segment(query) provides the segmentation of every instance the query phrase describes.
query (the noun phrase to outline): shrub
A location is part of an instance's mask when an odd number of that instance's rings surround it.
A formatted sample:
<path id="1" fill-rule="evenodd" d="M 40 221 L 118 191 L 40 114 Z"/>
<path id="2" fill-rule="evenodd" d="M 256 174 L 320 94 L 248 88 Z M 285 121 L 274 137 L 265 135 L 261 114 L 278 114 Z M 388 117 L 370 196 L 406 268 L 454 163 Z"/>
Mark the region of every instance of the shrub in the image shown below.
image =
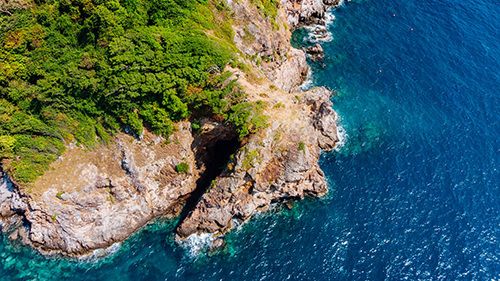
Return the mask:
<path id="1" fill-rule="evenodd" d="M 253 166 L 254 168 L 255 161 L 260 161 L 260 153 L 256 150 L 250 150 L 252 151 L 247 151 L 247 152 L 244 159 L 243 160 L 242 164 L 242 168 L 246 170 L 251 169 Z"/>
<path id="2" fill-rule="evenodd" d="M 194 121 L 194 122 L 191 123 L 191 127 L 192 131 L 196 133 L 197 131 L 198 133 L 201 128 L 201 126 L 199 122 Z"/>
<path id="3" fill-rule="evenodd" d="M 298 150 L 304 152 L 305 150 L 305 144 L 302 140 L 301 142 L 299 142 L 298 146 Z"/>
<path id="4" fill-rule="evenodd" d="M 252 3 L 257 6 L 257 7 L 265 17 L 268 17 L 275 22 L 274 19 L 276 18 L 278 11 L 279 0 L 251 0 Z"/>
<path id="5" fill-rule="evenodd" d="M 282 102 L 278 102 L 272 107 L 275 109 L 284 108 L 285 107 L 283 103 Z"/>
<path id="6" fill-rule="evenodd" d="M 12 153 L 16 140 L 13 136 L 0 136 L 0 158 L 6 158 L 12 155 Z"/>
<path id="7" fill-rule="evenodd" d="M 178 164 L 175 167 L 176 171 L 179 173 L 188 173 L 189 171 L 189 164 L 186 163 L 186 162 L 182 162 Z"/>
<path id="8" fill-rule="evenodd" d="M 66 192 L 60 191 L 56 194 L 56 198 L 57 198 L 61 200 L 63 200 L 63 199 L 62 195 Z"/>
<path id="9" fill-rule="evenodd" d="M 268 121 L 267 116 L 263 114 L 263 110 L 264 104 L 260 103 L 254 103 L 244 102 L 232 106 L 228 117 L 228 121 L 232 123 L 235 127 L 240 139 L 252 133 L 256 133 L 260 129 L 267 127 L 268 123 L 266 122 Z"/>

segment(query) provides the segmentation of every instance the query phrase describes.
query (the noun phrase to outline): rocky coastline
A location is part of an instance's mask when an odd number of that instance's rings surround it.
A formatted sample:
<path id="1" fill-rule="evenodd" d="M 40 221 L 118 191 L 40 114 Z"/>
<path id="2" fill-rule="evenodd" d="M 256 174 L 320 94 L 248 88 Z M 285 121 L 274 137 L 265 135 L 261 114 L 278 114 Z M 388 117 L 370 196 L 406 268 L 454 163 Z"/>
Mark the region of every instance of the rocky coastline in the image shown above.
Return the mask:
<path id="1" fill-rule="evenodd" d="M 251 75 L 236 69 L 230 69 L 251 101 L 265 104 L 264 112 L 269 118 L 269 127 L 240 141 L 232 128 L 215 120 L 203 120 L 199 130 L 194 132 L 189 121 L 177 123 L 175 133 L 167 140 L 146 131 L 139 140 L 120 132 L 111 143 L 91 150 L 71 146 L 44 175 L 32 184 L 24 186 L 17 184 L 0 168 L 0 229 L 12 239 L 31 246 L 45 254 L 58 254 L 71 257 L 83 257 L 105 254 L 107 248 L 122 241 L 153 219 L 161 217 L 172 218 L 181 215 L 181 221 L 176 231 L 176 240 L 181 243 L 203 236 L 214 246 L 222 246 L 224 234 L 259 213 L 268 210 L 273 203 L 301 199 L 307 196 L 319 197 L 327 193 L 328 188 L 318 161 L 321 152 L 333 149 L 339 141 L 335 115 L 330 99 L 331 91 L 321 87 L 301 92 L 300 87 L 308 74 L 306 51 L 292 48 L 290 44 L 291 31 L 304 25 L 324 26 L 326 9 L 340 3 L 336 0 L 282 0 L 275 22 L 263 16 L 249 0 L 227 1 L 234 14 L 235 43 L 254 69 Z M 323 55 L 318 47 L 307 51 L 319 59 Z M 179 164 L 187 168 L 180 171 Z"/>

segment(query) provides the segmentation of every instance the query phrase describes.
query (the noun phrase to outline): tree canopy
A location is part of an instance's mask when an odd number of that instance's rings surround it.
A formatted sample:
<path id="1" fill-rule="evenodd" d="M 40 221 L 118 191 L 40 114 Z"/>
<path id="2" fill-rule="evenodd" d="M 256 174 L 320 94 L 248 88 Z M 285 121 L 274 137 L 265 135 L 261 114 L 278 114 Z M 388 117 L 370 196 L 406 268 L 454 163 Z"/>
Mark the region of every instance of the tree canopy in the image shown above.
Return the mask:
<path id="1" fill-rule="evenodd" d="M 138 137 L 146 125 L 155 133 L 167 136 L 172 133 L 174 122 L 202 114 L 215 114 L 234 124 L 242 137 L 250 132 L 245 121 L 252 122 L 251 114 L 243 111 L 253 109 L 244 102 L 244 95 L 234 82 L 227 82 L 229 75 L 221 70 L 236 57 L 229 12 L 223 1 L 199 0 L 38 0 L 31 8 L 0 14 L 0 159 L 3 165 L 19 182 L 32 182 L 63 152 L 66 144 L 73 142 L 90 147 L 99 142 L 107 142 L 114 133 L 123 130 Z"/>

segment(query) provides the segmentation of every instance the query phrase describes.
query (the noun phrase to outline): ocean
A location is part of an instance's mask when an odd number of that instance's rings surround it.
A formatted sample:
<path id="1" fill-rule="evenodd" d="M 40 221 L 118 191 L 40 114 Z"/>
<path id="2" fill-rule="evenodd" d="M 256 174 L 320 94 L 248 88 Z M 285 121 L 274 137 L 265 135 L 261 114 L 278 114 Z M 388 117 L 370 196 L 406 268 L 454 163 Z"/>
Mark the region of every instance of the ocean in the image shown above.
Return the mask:
<path id="1" fill-rule="evenodd" d="M 334 107 L 338 114 L 345 142 L 337 151 L 323 154 L 321 164 L 329 180 L 330 192 L 326 198 L 297 202 L 292 210 L 280 209 L 261 215 L 228 236 L 228 247 L 221 253 L 193 256 L 190 251 L 174 244 L 172 232 L 175 222 L 159 221 L 146 227 L 122 244 L 115 253 L 104 259 L 83 262 L 58 258 L 45 258 L 28 248 L 8 242 L 5 236 L 0 239 L 0 280 L 337 280 L 500 280 L 500 177 L 499 168 L 500 142 L 500 3 L 496 0 L 471 1 L 432 0 L 408 0 L 403 1 L 373 0 L 369 1 L 351 1 L 331 12 L 336 19 L 329 25 L 332 41 L 321 43 L 325 51 L 325 61 L 312 64 L 311 84 L 335 89 Z M 298 30 L 294 36 L 294 45 L 307 44 L 307 32 Z"/>

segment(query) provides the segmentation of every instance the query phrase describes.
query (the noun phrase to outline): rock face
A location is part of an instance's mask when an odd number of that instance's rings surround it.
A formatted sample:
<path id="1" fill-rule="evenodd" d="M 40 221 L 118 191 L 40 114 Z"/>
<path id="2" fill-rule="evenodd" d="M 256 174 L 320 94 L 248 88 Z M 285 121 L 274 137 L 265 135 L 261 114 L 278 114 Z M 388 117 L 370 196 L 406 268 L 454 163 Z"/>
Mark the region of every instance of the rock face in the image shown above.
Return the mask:
<path id="1" fill-rule="evenodd" d="M 178 124 L 178 129 L 169 142 L 146 132 L 142 140 L 136 140 L 130 136 L 123 134 L 118 135 L 113 143 L 88 151 L 78 148 L 69 149 L 46 173 L 31 186 L 17 189 L 18 193 L 26 195 L 21 201 L 18 194 L 12 191 L 13 187 L 7 188 L 6 180 L 0 187 L 2 218 L 14 213 L 20 213 L 29 227 L 25 235 L 28 242 L 45 253 L 61 253 L 72 256 L 80 256 L 88 254 L 97 249 L 105 248 L 128 237 L 133 232 L 155 217 L 177 215 L 182 207 L 185 197 L 195 189 L 198 172 L 195 168 L 195 158 L 191 146 L 193 139 L 190 130 L 190 124 L 186 122 Z M 178 173 L 174 168 L 181 162 L 187 163 L 191 170 L 186 173 Z"/>
<path id="2" fill-rule="evenodd" d="M 279 10 L 276 21 L 272 21 L 263 15 L 255 5 L 251 4 L 251 0 L 245 0 L 241 1 L 231 1 L 230 6 L 234 12 L 235 18 L 233 27 L 235 31 L 235 44 L 244 54 L 252 58 L 255 67 L 261 70 L 269 80 L 273 81 L 279 88 L 289 92 L 297 89 L 296 87 L 302 83 L 308 71 L 307 63 L 302 51 L 292 48 L 290 42 L 291 34 L 290 30 L 286 24 L 280 24 L 286 22 L 286 12 L 283 8 Z"/>
<path id="3" fill-rule="evenodd" d="M 257 213 L 268 209 L 272 203 L 312 196 L 323 196 L 327 191 L 325 178 L 318 164 L 320 151 L 333 149 L 337 142 L 336 116 L 330 100 L 331 92 L 324 88 L 315 88 L 306 92 L 298 90 L 308 72 L 305 51 L 290 47 L 290 29 L 307 24 L 322 24 L 327 5 L 338 4 L 336 0 L 282 0 L 277 18 L 273 21 L 266 17 L 248 0 L 227 1 L 234 14 L 235 43 L 252 65 L 258 82 L 238 69 L 230 69 L 252 102 L 260 101 L 266 105 L 264 112 L 269 118 L 269 126 L 237 144 L 236 151 L 222 173 L 213 167 L 214 147 L 230 143 L 234 145 L 235 133 L 231 127 L 213 120 L 204 120 L 200 133 L 192 134 L 190 122 L 179 122 L 174 134 L 167 141 L 146 131 L 140 141 L 126 134 L 118 134 L 111 143 L 88 150 L 72 146 L 33 184 L 21 186 L 12 181 L 0 168 L 0 229 L 45 253 L 55 253 L 76 257 L 90 255 L 121 241 L 154 218 L 176 216 L 185 208 L 192 208 L 177 230 L 177 240 L 181 241 L 197 235 L 209 235 L 216 245 L 222 245 L 220 238 L 236 225 L 247 220 Z M 215 178 L 207 190 L 202 185 L 211 178 L 205 175 L 216 172 Z M 186 163 L 190 169 L 186 173 L 176 171 L 176 165 Z M 313 51 L 319 54 L 319 47 Z"/>
<path id="4" fill-rule="evenodd" d="M 324 24 L 325 13 L 329 6 L 336 6 L 342 3 L 342 0 L 286 0 L 281 2 L 284 7 L 287 15 L 288 22 L 292 28 L 296 28 L 300 25 Z"/>
<path id="5" fill-rule="evenodd" d="M 21 223 L 23 213 L 28 207 L 21 197 L 21 196 L 16 190 L 13 184 L 8 177 L 4 172 L 0 170 L 0 230 L 6 232 L 12 230 Z"/>
<path id="6" fill-rule="evenodd" d="M 315 45 L 305 48 L 305 52 L 310 56 L 313 61 L 322 61 L 324 58 L 324 51 L 321 45 L 317 43 Z"/>
<path id="7" fill-rule="evenodd" d="M 304 25 L 315 25 L 315 32 L 318 38 L 326 34 L 325 21 L 325 14 L 329 6 L 339 5 L 342 1 L 336 0 L 281 0 L 281 7 L 275 20 L 270 20 L 261 13 L 255 5 L 251 4 L 251 0 L 229 1 L 228 2 L 235 15 L 234 25 L 236 45 L 244 54 L 252 58 L 255 67 L 259 69 L 278 87 L 289 92 L 298 91 L 298 86 L 302 84 L 309 71 L 304 52 L 293 48 L 290 43 L 291 30 Z M 313 59 L 322 59 L 322 49 L 316 49 L 321 52 L 313 54 Z"/>
<path id="8" fill-rule="evenodd" d="M 214 238 L 218 238 L 234 226 L 242 223 L 258 212 L 267 210 L 273 202 L 278 202 L 293 199 L 301 199 L 307 196 L 323 196 L 327 191 L 327 187 L 323 173 L 318 164 L 318 160 L 321 149 L 329 150 L 333 148 L 337 142 L 336 117 L 330 101 L 330 91 L 324 88 L 316 88 L 300 95 L 301 103 L 291 104 L 284 104 L 283 110 L 275 110 L 269 127 L 259 134 L 253 135 L 239 151 L 224 173 L 215 180 L 208 192 L 204 194 L 197 206 L 178 228 L 178 240 L 182 240 L 192 235 L 199 235 L 203 233 L 212 233 Z"/>

